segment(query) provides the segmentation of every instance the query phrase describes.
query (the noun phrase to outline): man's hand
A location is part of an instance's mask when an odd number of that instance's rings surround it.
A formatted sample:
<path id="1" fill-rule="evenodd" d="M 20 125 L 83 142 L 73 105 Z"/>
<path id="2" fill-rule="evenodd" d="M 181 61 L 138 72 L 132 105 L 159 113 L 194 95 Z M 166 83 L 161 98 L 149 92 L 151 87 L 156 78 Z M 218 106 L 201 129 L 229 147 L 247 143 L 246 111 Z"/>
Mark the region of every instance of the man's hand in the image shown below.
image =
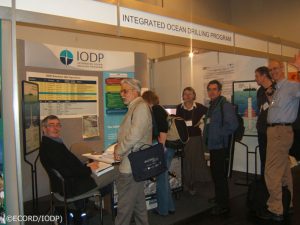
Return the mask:
<path id="1" fill-rule="evenodd" d="M 121 156 L 118 154 L 117 149 L 117 145 L 118 147 L 117 143 L 114 147 L 114 159 L 117 161 L 121 161 Z"/>
<path id="2" fill-rule="evenodd" d="M 92 162 L 86 165 L 91 168 L 92 171 L 96 170 L 97 168 L 98 170 L 98 163 L 99 162 L 96 161 Z"/>
<path id="3" fill-rule="evenodd" d="M 294 66 L 298 69 L 299 72 L 300 68 L 300 51 L 296 56 L 295 54 L 294 60 L 291 62 L 289 63 Z"/>

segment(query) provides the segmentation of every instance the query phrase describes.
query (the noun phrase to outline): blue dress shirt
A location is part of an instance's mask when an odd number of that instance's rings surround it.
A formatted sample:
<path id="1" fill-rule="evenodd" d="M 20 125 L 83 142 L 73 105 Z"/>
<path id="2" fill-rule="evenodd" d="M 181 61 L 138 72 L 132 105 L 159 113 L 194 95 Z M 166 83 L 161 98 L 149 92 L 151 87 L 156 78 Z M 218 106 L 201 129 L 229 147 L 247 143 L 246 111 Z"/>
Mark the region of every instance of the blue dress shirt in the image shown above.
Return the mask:
<path id="1" fill-rule="evenodd" d="M 288 81 L 287 79 L 283 79 L 276 84 L 276 90 L 272 98 L 272 100 L 268 113 L 267 122 L 270 123 L 293 123 L 295 120 L 297 116 L 299 103 L 300 93 L 300 83 Z"/>

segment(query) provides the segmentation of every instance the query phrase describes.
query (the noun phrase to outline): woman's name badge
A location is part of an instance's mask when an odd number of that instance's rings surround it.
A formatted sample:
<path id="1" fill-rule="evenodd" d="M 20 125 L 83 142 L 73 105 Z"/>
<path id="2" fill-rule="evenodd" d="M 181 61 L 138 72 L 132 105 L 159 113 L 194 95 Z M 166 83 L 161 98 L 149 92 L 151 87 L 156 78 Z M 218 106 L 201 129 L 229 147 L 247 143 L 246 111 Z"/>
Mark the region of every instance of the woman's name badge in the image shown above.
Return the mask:
<path id="1" fill-rule="evenodd" d="M 189 121 L 185 121 L 187 127 L 188 127 L 192 126 L 192 120 L 187 120 Z"/>
<path id="2" fill-rule="evenodd" d="M 269 107 L 269 105 L 267 101 L 266 104 L 265 102 L 263 106 L 262 106 L 264 111 L 268 109 Z"/>

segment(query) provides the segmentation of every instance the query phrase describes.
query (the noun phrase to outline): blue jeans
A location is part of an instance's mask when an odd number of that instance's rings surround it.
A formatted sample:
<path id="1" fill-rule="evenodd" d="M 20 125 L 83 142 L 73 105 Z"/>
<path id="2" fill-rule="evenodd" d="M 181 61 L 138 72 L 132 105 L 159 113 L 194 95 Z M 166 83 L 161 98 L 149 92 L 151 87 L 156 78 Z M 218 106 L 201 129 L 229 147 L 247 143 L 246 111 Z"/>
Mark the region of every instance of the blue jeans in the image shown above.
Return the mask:
<path id="1" fill-rule="evenodd" d="M 158 205 L 157 210 L 159 214 L 164 215 L 168 215 L 170 210 L 171 211 L 175 211 L 175 206 L 173 201 L 172 194 L 169 181 L 168 168 L 169 170 L 175 151 L 176 150 L 169 148 L 167 148 L 165 152 L 165 158 L 167 167 L 167 171 L 164 172 L 157 177 L 156 190 L 157 203 Z"/>

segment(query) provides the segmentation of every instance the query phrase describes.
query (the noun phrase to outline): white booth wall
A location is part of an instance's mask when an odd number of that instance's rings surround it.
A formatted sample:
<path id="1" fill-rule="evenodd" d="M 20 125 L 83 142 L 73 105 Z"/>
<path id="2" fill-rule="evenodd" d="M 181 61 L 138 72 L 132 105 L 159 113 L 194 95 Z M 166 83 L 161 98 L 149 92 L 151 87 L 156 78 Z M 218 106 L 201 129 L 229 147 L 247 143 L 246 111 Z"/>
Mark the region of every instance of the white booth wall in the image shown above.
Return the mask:
<path id="1" fill-rule="evenodd" d="M 234 72 L 234 81 L 254 80 L 254 73 L 255 69 L 261 66 L 267 65 L 267 59 L 263 58 L 251 57 L 226 53 L 214 52 L 208 52 L 196 55 L 192 58 L 188 57 L 188 56 L 155 62 L 153 66 L 152 82 L 154 89 L 160 98 L 160 104 L 165 105 L 176 105 L 180 103 L 182 91 L 186 86 L 192 86 L 195 90 L 197 94 L 197 101 L 204 105 L 206 89 L 203 78 L 204 74 L 203 67 L 228 64 L 229 63 L 234 64 L 235 69 Z M 236 143 L 234 159 L 233 170 L 238 171 L 246 172 L 246 148 L 237 143 Z M 258 145 L 257 141 L 257 137 L 251 137 L 245 136 L 242 141 L 249 146 L 249 151 L 254 151 L 256 146 Z M 255 168 L 255 159 L 253 154 L 249 154 L 249 172 L 254 174 Z M 260 168 L 259 151 L 257 154 L 257 168 L 259 174 L 260 172 Z"/>

